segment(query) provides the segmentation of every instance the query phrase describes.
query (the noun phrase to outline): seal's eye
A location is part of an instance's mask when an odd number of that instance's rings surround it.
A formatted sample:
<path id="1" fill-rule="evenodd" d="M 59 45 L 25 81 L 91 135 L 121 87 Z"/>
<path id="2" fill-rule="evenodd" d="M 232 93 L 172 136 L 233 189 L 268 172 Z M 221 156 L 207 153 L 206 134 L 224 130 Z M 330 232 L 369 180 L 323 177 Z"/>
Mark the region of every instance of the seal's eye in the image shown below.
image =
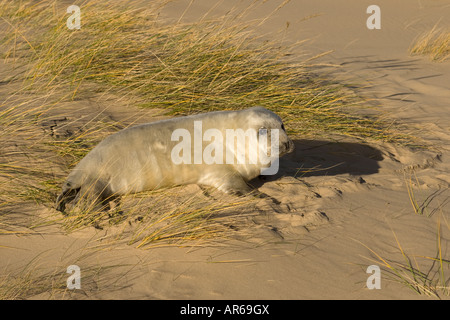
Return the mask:
<path id="1" fill-rule="evenodd" d="M 284 132 L 285 130 L 284 123 L 283 125 L 282 123 L 281 128 Z"/>
<path id="2" fill-rule="evenodd" d="M 267 128 L 263 127 L 260 127 L 258 131 L 258 136 L 263 135 L 267 135 Z"/>

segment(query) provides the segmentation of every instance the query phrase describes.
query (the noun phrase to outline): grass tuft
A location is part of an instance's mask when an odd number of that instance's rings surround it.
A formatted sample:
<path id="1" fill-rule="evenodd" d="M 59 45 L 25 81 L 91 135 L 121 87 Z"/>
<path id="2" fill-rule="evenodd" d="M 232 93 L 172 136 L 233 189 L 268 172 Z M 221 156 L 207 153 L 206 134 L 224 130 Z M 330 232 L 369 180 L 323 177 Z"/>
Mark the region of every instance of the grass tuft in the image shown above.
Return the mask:
<path id="1" fill-rule="evenodd" d="M 444 62 L 450 58 L 450 31 L 443 28 L 439 28 L 436 24 L 430 31 L 423 34 L 418 37 L 414 42 L 410 48 L 409 51 L 411 55 L 421 55 L 428 56 L 432 61 L 439 62 Z"/>
<path id="2" fill-rule="evenodd" d="M 53 210 L 55 196 L 67 173 L 98 141 L 117 129 L 117 123 L 103 122 L 101 114 L 79 125 L 76 119 L 63 121 L 69 130 L 58 136 L 52 132 L 52 125 L 42 126 L 67 117 L 65 106 L 78 99 L 106 99 L 113 96 L 144 108 L 162 109 L 168 115 L 185 115 L 216 110 L 233 110 L 259 105 L 274 111 L 281 116 L 290 135 L 315 136 L 338 134 L 366 140 L 379 140 L 410 144 L 411 137 L 400 133 L 380 116 L 363 116 L 361 110 L 369 108 L 369 104 L 346 85 L 334 80 L 331 76 L 318 73 L 315 62 L 321 55 L 300 61 L 292 52 L 298 48 L 263 39 L 252 30 L 262 21 L 239 22 L 245 13 L 230 13 L 214 20 L 205 18 L 193 23 L 169 22 L 160 17 L 167 0 L 152 1 L 143 8 L 139 1 L 111 2 L 88 0 L 80 4 L 82 17 L 80 30 L 68 30 L 66 7 L 55 1 L 14 1 L 0 0 L 0 55 L 12 71 L 8 73 L 8 84 L 20 87 L 0 104 L 0 199 L 8 205 L 0 207 L 2 217 L 19 203 L 27 201 Z M 175 244 L 217 236 L 230 229 L 222 214 L 244 204 L 231 202 L 226 205 L 203 202 L 201 208 L 187 200 L 176 208 L 163 206 L 171 200 L 167 195 L 157 202 L 160 206 L 149 209 L 145 203 L 128 198 L 136 207 L 129 207 L 121 213 L 97 211 L 94 207 L 71 212 L 68 216 L 48 219 L 61 223 L 64 230 L 70 232 L 86 226 L 100 227 L 107 221 L 116 227 L 136 222 L 136 233 L 130 235 L 129 242 L 143 248 L 156 243 Z M 20 137 L 19 143 L 9 141 L 11 136 Z M 43 126 L 50 130 L 50 134 L 42 132 Z M 46 224 L 40 220 L 34 227 Z"/>
<path id="3" fill-rule="evenodd" d="M 369 107 L 367 102 L 343 84 L 313 72 L 315 56 L 299 62 L 292 53 L 295 46 L 281 46 L 276 42 L 263 40 L 251 30 L 258 22 L 240 23 L 232 16 L 225 15 L 222 19 L 212 20 L 203 19 L 194 23 L 168 23 L 160 18 L 162 9 L 167 1 L 154 1 L 145 9 L 131 1 L 123 4 L 92 0 L 82 4 L 82 25 L 80 30 L 69 30 L 66 25 L 67 14 L 53 1 L 43 1 L 31 6 L 27 1 L 15 2 L 3 2 L 0 9 L 9 28 L 9 32 L 2 42 L 10 46 L 5 57 L 12 59 L 20 53 L 31 67 L 25 75 L 27 85 L 41 92 L 53 91 L 57 88 L 67 93 L 72 99 L 94 91 L 105 93 L 111 92 L 134 100 L 136 104 L 143 107 L 164 109 L 169 115 L 184 115 L 208 111 L 239 109 L 259 105 L 277 112 L 283 119 L 290 134 L 315 135 L 326 133 L 337 133 L 355 137 L 400 142 L 407 142 L 407 137 L 397 132 L 379 117 L 364 117 L 360 111 Z"/>

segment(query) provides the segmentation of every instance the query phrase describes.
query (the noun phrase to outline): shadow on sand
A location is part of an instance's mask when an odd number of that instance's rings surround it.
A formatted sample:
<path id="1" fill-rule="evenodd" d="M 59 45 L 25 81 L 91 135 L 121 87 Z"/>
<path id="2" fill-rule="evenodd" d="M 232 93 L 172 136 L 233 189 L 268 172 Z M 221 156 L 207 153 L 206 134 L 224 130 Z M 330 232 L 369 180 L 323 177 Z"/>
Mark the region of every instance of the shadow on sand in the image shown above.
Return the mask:
<path id="1" fill-rule="evenodd" d="M 264 183 L 263 181 L 272 181 L 284 176 L 302 177 L 319 176 L 332 176 L 342 174 L 348 174 L 356 176 L 366 175 L 378 173 L 380 167 L 378 162 L 383 160 L 383 156 L 381 151 L 371 146 L 362 143 L 342 142 L 319 140 L 294 140 L 295 150 L 291 153 L 283 156 L 280 160 L 279 170 L 277 174 L 272 176 L 260 176 L 260 179 L 255 179 L 251 184 L 258 187 Z"/>

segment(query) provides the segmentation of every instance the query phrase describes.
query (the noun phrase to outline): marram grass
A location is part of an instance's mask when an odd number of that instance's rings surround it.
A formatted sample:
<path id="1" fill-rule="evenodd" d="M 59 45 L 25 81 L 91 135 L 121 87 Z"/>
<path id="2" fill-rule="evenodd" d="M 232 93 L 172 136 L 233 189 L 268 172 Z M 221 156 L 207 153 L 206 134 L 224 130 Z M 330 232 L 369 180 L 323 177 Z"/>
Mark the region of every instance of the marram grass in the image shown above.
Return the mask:
<path id="1" fill-rule="evenodd" d="M 342 84 L 313 73 L 312 57 L 305 62 L 293 60 L 289 47 L 282 47 L 277 42 L 265 41 L 252 32 L 252 23 L 239 23 L 227 16 L 216 20 L 203 19 L 194 23 L 166 23 L 160 17 L 160 12 L 166 1 L 153 1 L 143 9 L 130 0 L 122 4 L 94 0 L 84 2 L 80 6 L 82 14 L 81 30 L 69 30 L 66 25 L 67 14 L 54 1 L 42 1 L 38 3 L 27 1 L 10 2 L 5 0 L 0 6 L 0 11 L 10 31 L 2 42 L 9 47 L 4 57 L 11 60 L 20 55 L 31 66 L 25 75 L 26 83 L 39 92 L 51 90 L 70 91 L 69 96 L 73 99 L 95 89 L 103 94 L 110 91 L 120 96 L 134 100 L 136 104 L 143 107 L 165 109 L 168 114 L 181 115 L 218 110 L 240 109 L 258 105 L 275 111 L 282 117 L 290 134 L 315 135 L 326 133 L 335 133 L 357 137 L 388 141 L 409 142 L 406 136 L 395 132 L 390 125 L 375 117 L 368 118 L 357 114 L 362 109 L 368 107 L 368 103 Z"/>
<path id="2" fill-rule="evenodd" d="M 411 137 L 398 133 L 393 127 L 376 116 L 366 117 L 359 111 L 368 107 L 368 103 L 343 84 L 324 75 L 314 73 L 314 56 L 303 62 L 297 60 L 289 48 L 256 36 L 252 29 L 254 22 L 238 23 L 230 14 L 216 20 L 203 19 L 194 23 L 171 23 L 160 19 L 161 11 L 166 1 L 149 1 L 144 9 L 132 1 L 119 2 L 93 0 L 80 3 L 82 17 L 80 30 L 69 30 L 66 25 L 67 18 L 66 7 L 55 1 L 0 1 L 0 53 L 5 62 L 16 66 L 19 71 L 7 75 L 13 84 L 21 83 L 20 94 L 35 98 L 33 108 L 27 107 L 28 100 L 14 104 L 13 94 L 4 102 L 0 102 L 0 146 L 3 150 L 0 177 L 0 197 L 10 207 L 27 200 L 50 208 L 64 178 L 52 172 L 52 164 L 63 162 L 68 169 L 76 164 L 101 138 L 110 133 L 108 126 L 95 118 L 83 130 L 63 139 L 42 138 L 37 120 L 43 118 L 47 109 L 55 110 L 64 101 L 84 98 L 94 93 L 100 99 L 109 93 L 145 108 L 163 109 L 169 115 L 184 115 L 208 111 L 240 109 L 259 105 L 277 112 L 283 119 L 289 134 L 293 136 L 339 134 L 360 138 L 405 143 L 411 143 Z M 207 205 L 200 208 L 186 204 L 177 208 L 164 210 L 160 207 L 148 210 L 139 203 L 121 214 L 91 210 L 70 213 L 62 219 L 60 214 L 53 221 L 62 222 L 62 228 L 68 232 L 87 226 L 101 226 L 108 219 L 111 224 L 123 226 L 138 219 L 137 226 L 128 243 L 145 248 L 160 243 L 178 245 L 186 241 L 203 240 L 227 234 L 229 222 L 220 218 L 216 213 L 247 205 L 243 203 Z M 19 160 L 9 161 L 17 156 L 17 147 L 11 147 L 7 136 L 22 134 Z M 36 134 L 37 138 L 31 144 L 29 137 Z M 26 159 L 39 159 L 35 164 Z"/>
<path id="3" fill-rule="evenodd" d="M 429 32 L 424 33 L 417 38 L 414 42 L 409 50 L 411 55 L 421 55 L 428 56 L 432 61 L 441 62 L 445 61 L 450 59 L 450 29 L 439 28 L 436 24 Z"/>

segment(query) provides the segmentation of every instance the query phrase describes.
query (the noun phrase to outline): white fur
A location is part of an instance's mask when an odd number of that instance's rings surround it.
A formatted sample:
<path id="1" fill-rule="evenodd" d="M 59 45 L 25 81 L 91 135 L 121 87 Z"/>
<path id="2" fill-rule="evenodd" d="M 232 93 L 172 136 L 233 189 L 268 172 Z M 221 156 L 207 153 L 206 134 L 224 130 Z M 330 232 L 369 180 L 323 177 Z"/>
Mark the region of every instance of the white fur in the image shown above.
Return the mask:
<path id="1" fill-rule="evenodd" d="M 171 136 L 175 129 L 183 128 L 188 130 L 193 137 L 193 121 L 202 121 L 203 132 L 211 128 L 220 130 L 224 138 L 226 129 L 252 129 L 257 130 L 263 127 L 270 129 L 279 129 L 280 156 L 293 150 L 293 143 L 281 129 L 282 121 L 275 113 L 261 107 L 255 107 L 244 110 L 212 112 L 190 116 L 175 118 L 131 127 L 118 132 L 108 137 L 101 142 L 84 157 L 69 175 L 57 200 L 58 209 L 64 212 L 65 202 L 72 200 L 77 195 L 92 194 L 96 200 L 105 201 L 111 197 L 169 186 L 196 183 L 215 187 L 225 192 L 234 193 L 246 193 L 251 190 L 246 183 L 260 174 L 263 166 L 259 164 L 193 164 L 174 164 L 171 158 L 171 151 L 178 141 L 171 141 Z M 206 146 L 212 142 L 203 142 L 203 150 Z"/>

